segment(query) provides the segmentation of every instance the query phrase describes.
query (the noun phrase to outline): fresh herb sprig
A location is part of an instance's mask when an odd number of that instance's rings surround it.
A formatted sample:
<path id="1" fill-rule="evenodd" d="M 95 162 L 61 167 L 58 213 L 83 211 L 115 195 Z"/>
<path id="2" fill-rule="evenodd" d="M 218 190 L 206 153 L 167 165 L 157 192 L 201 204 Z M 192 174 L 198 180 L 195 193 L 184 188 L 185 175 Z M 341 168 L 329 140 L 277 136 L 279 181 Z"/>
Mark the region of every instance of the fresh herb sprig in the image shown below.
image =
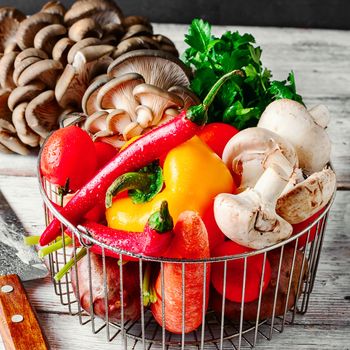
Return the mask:
<path id="1" fill-rule="evenodd" d="M 271 81 L 271 71 L 262 66 L 261 57 L 262 49 L 255 45 L 255 38 L 250 34 L 240 34 L 236 32 L 226 32 L 219 38 L 211 35 L 211 25 L 200 19 L 194 19 L 185 38 L 185 42 L 190 46 L 185 52 L 183 59 L 186 64 L 194 70 L 194 76 L 190 87 L 202 100 L 217 80 L 222 76 L 232 70 L 239 69 L 245 73 L 245 77 L 237 76 L 232 77 L 219 92 L 209 111 L 209 122 L 222 121 L 241 129 L 256 125 L 263 111 L 269 103 L 276 99 L 287 98 L 295 100 L 302 103 L 302 97 L 296 93 L 295 81 L 293 72 L 290 73 L 286 81 Z"/>

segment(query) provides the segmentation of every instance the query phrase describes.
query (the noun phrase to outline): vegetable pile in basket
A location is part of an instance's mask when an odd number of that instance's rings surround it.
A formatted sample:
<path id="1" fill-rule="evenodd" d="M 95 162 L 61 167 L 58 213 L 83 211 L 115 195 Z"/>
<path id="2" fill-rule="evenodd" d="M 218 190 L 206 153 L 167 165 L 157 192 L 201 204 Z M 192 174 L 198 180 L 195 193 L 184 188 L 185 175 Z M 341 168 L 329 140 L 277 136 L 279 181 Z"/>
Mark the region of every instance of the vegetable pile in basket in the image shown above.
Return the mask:
<path id="1" fill-rule="evenodd" d="M 124 16 L 120 8 L 111 0 L 78 0 L 68 10 L 58 1 L 51 1 L 44 5 L 40 11 L 28 17 L 14 7 L 0 7 L 0 151 L 7 153 L 13 152 L 25 155 L 33 148 L 39 146 L 52 130 L 57 129 L 72 112 L 82 112 L 81 100 L 90 83 L 96 82 L 105 73 L 110 62 L 124 53 L 143 48 L 160 50 L 172 55 L 179 55 L 172 41 L 161 35 L 155 35 L 149 20 L 140 16 Z"/>
<path id="2" fill-rule="evenodd" d="M 52 204 L 68 220 L 100 243 L 90 246 L 91 262 L 84 256 L 87 251 L 68 228 L 62 233 L 60 221 L 54 217 L 40 238 L 42 256 L 74 241 L 76 247 L 75 256 L 55 277 L 60 278 L 78 261 L 75 267 L 81 276 L 87 276 L 89 264 L 95 274 L 93 289 L 102 288 L 102 255 L 108 256 L 105 266 L 108 286 L 107 301 L 100 297 L 94 298 L 94 305 L 89 305 L 87 280 L 83 277 L 79 285 L 81 306 L 88 312 L 92 306 L 96 315 L 104 318 L 107 312 L 111 321 L 121 321 L 120 279 L 122 274 L 124 282 L 124 321 L 139 319 L 141 310 L 140 299 L 138 258 L 145 256 L 155 258 L 203 260 L 252 252 L 272 246 L 298 233 L 319 217 L 331 199 L 336 187 L 335 173 L 328 167 L 330 155 L 330 141 L 325 129 L 329 120 L 328 110 L 322 105 L 307 110 L 296 93 L 293 74 L 289 79 L 290 83 L 271 81 L 269 72 L 261 67 L 260 49 L 252 45 L 253 36 L 227 32 L 219 39 L 211 36 L 209 24 L 195 19 L 185 40 L 191 47 L 186 51 L 185 60 L 196 68 L 192 81 L 187 68 L 176 58 L 155 50 L 144 50 L 122 55 L 109 64 L 107 74 L 96 79 L 88 88 L 82 100 L 85 117 L 74 121 L 80 126 L 72 125 L 52 133 L 43 146 L 40 163 L 41 177 L 55 187 L 60 199 Z M 163 276 L 157 263 L 144 262 L 142 290 L 145 307 L 149 307 L 157 322 L 173 333 L 191 332 L 201 325 L 204 310 L 210 305 L 216 312 L 221 312 L 222 299 L 226 298 L 225 316 L 238 319 L 242 300 L 246 303 L 244 319 L 254 319 L 258 308 L 265 319 L 272 314 L 275 287 L 278 282 L 277 314 L 283 313 L 284 305 L 291 307 L 298 296 L 298 282 L 308 274 L 304 256 L 305 246 L 314 240 L 316 230 L 299 237 L 296 252 L 292 246 L 286 246 L 282 262 L 279 250 L 253 255 L 246 259 L 232 259 L 227 262 L 181 264 L 168 261 L 163 264 Z M 240 131 L 231 125 L 250 127 Z M 78 287 L 72 274 L 74 291 Z M 262 304 L 256 305 L 261 292 Z M 48 197 L 57 198 L 51 192 Z"/>

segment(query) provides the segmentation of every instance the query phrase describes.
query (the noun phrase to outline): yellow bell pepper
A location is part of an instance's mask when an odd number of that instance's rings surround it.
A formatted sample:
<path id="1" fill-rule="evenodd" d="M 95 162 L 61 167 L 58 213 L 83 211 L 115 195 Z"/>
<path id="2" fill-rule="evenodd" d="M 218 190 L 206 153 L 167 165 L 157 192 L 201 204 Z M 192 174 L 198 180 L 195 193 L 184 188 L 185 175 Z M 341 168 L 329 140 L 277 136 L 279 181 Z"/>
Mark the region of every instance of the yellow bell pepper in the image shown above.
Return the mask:
<path id="1" fill-rule="evenodd" d="M 186 210 L 196 211 L 202 216 L 212 202 L 215 196 L 220 193 L 227 192 L 231 192 L 235 189 L 235 185 L 228 169 L 221 159 L 203 142 L 196 136 L 170 151 L 165 158 L 163 169 L 164 186 L 161 192 L 156 195 L 151 201 L 140 204 L 134 204 L 129 197 L 114 200 L 112 206 L 106 210 L 106 216 L 109 227 L 130 231 L 143 231 L 145 225 L 151 214 L 158 210 L 162 202 L 166 200 L 169 205 L 170 213 L 176 223 L 180 213 Z"/>

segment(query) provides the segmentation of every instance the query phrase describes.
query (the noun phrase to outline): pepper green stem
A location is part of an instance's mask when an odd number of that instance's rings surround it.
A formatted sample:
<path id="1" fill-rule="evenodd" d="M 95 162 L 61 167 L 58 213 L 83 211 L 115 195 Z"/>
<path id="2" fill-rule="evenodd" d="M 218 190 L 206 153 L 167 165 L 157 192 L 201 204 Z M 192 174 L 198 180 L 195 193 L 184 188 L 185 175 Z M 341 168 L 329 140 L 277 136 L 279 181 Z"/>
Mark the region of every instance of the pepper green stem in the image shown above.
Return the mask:
<path id="1" fill-rule="evenodd" d="M 75 263 L 82 259 L 87 253 L 87 251 L 85 247 L 84 247 L 80 249 L 78 253 L 76 253 L 76 256 L 69 260 L 58 272 L 54 277 L 54 278 L 56 281 L 60 281 L 65 274 L 75 265 Z"/>
<path id="2" fill-rule="evenodd" d="M 220 78 L 212 87 L 203 101 L 200 105 L 190 107 L 187 111 L 186 118 L 199 125 L 204 125 L 207 123 L 208 117 L 207 113 L 210 106 L 214 100 L 216 95 L 224 83 L 232 77 L 232 76 L 237 75 L 244 77 L 244 72 L 241 70 L 234 70 L 228 73 L 227 73 Z"/>
<path id="3" fill-rule="evenodd" d="M 155 212 L 149 217 L 148 222 L 149 227 L 157 232 L 161 234 L 162 233 L 168 232 L 172 230 L 174 226 L 172 217 L 171 216 L 168 207 L 168 202 L 164 200 L 161 204 L 160 210 Z"/>
<path id="4" fill-rule="evenodd" d="M 113 197 L 117 195 L 117 194 L 126 190 L 135 189 L 143 190 L 143 191 L 147 190 L 150 186 L 152 182 L 152 178 L 150 174 L 144 173 L 134 172 L 130 172 L 122 175 L 116 179 L 108 189 L 106 193 L 105 204 L 106 208 L 111 208 L 112 204 Z"/>
<path id="5" fill-rule="evenodd" d="M 24 243 L 29 246 L 35 245 L 39 244 L 40 236 L 25 236 L 24 239 Z"/>
<path id="6" fill-rule="evenodd" d="M 49 254 L 50 254 L 58 250 L 63 248 L 63 247 L 71 244 L 72 242 L 72 240 L 69 236 L 65 237 L 64 241 L 61 239 L 54 243 L 39 250 L 38 253 L 39 257 L 42 258 Z"/>
<path id="7" fill-rule="evenodd" d="M 152 270 L 151 269 L 151 265 L 148 264 L 146 267 L 144 276 L 143 281 L 142 287 L 143 299 L 143 303 L 144 307 L 148 307 L 151 303 L 155 303 L 157 300 L 157 296 L 155 291 L 153 285 L 151 285 L 151 274 Z"/>
<path id="8" fill-rule="evenodd" d="M 134 204 L 138 204 L 150 201 L 153 198 L 160 192 L 163 186 L 163 176 L 162 169 L 156 161 L 136 172 L 132 172 L 126 173 L 117 178 L 107 190 L 106 194 L 105 203 L 106 208 L 111 208 L 113 197 L 122 191 L 129 190 L 129 196 L 132 200 Z"/>

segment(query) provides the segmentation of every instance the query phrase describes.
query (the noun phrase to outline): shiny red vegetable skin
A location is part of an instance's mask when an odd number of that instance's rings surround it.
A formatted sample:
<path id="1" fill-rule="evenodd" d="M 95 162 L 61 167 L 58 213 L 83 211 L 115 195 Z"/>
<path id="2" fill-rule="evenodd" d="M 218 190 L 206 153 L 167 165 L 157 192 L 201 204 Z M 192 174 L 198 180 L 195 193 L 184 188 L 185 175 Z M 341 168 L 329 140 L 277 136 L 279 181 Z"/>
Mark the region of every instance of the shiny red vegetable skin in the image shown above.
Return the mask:
<path id="1" fill-rule="evenodd" d="M 118 152 L 116 148 L 115 148 L 111 145 L 103 142 L 95 141 L 94 144 L 96 152 L 97 162 L 97 169 L 101 168 L 105 165 L 114 157 L 115 157 Z"/>
<path id="2" fill-rule="evenodd" d="M 205 125 L 203 129 L 198 132 L 198 136 L 220 157 L 222 157 L 223 151 L 228 141 L 235 135 L 240 131 L 229 124 L 217 122 L 216 123 L 212 123 Z"/>
<path id="3" fill-rule="evenodd" d="M 124 250 L 132 253 L 155 257 L 164 256 L 168 248 L 173 237 L 173 232 L 171 231 L 163 233 L 159 233 L 151 228 L 147 223 L 143 232 L 131 232 L 113 229 L 95 222 L 83 222 L 82 224 L 89 232 L 93 238 L 113 248 Z M 111 257 L 120 258 L 120 254 L 109 250 L 105 250 L 106 254 Z M 101 253 L 101 247 L 96 247 L 91 250 L 96 253 Z M 123 260 L 134 260 L 131 256 L 123 255 Z M 71 233 L 68 229 L 66 232 L 71 236 Z"/>
<path id="4" fill-rule="evenodd" d="M 73 224 L 78 224 L 81 217 L 99 202 L 104 202 L 107 189 L 113 182 L 118 177 L 124 173 L 137 170 L 147 165 L 165 153 L 194 136 L 201 126 L 189 120 L 186 116 L 186 112 L 184 110 L 179 116 L 145 134 L 131 144 L 119 153 L 106 165 L 85 185 L 80 190 L 67 204 L 62 210 L 62 214 Z M 54 240 L 60 233 L 60 224 L 59 220 L 55 218 L 49 225 L 43 233 L 40 239 L 40 245 L 43 246 L 48 244 Z"/>
<path id="5" fill-rule="evenodd" d="M 182 263 L 164 263 L 164 297 L 162 294 L 162 279 L 160 273 L 155 283 L 155 288 L 157 296 L 157 301 L 151 305 L 151 310 L 159 325 L 162 325 L 162 299 L 164 299 L 165 311 L 165 328 L 170 332 L 179 334 L 182 333 L 182 314 L 185 313 L 185 333 L 191 332 L 200 326 L 202 322 L 202 308 L 207 309 L 209 293 L 210 268 L 210 264 L 206 264 L 206 299 L 203 307 L 204 263 L 191 263 L 185 264 L 184 277 L 185 275 L 185 310 L 182 309 Z M 181 213 L 174 228 L 174 238 L 168 253 L 168 257 L 183 259 L 210 258 L 208 235 L 204 224 L 199 215 L 195 212 L 187 211 Z"/>
<path id="6" fill-rule="evenodd" d="M 256 300 L 259 296 L 263 265 L 263 254 L 259 254 L 247 258 L 247 268 L 245 289 L 244 302 L 250 302 Z M 241 302 L 242 298 L 244 267 L 244 258 L 241 259 L 231 260 L 227 262 L 226 284 L 226 298 L 231 301 L 236 302 Z M 245 253 L 246 252 L 252 251 L 252 249 L 246 248 L 232 241 L 225 241 L 223 244 L 216 247 L 213 252 L 213 256 L 226 256 Z M 214 263 L 212 269 L 211 281 L 215 289 L 222 295 L 223 293 L 224 262 Z M 266 258 L 262 291 L 263 293 L 268 286 L 271 278 L 271 267 L 268 260 Z"/>
<path id="7" fill-rule="evenodd" d="M 106 191 L 116 178 L 125 173 L 137 170 L 149 164 L 180 144 L 188 140 L 198 133 L 201 128 L 205 125 L 208 119 L 207 112 L 217 93 L 225 82 L 234 75 L 242 75 L 243 71 L 235 70 L 224 75 L 215 83 L 202 104 L 196 106 L 192 106 L 187 110 L 182 111 L 177 117 L 143 135 L 119 153 L 105 166 L 85 185 L 79 191 L 64 208 L 62 214 L 73 224 L 77 224 L 80 218 L 97 203 L 103 201 Z M 60 224 L 59 220 L 55 218 L 46 229 L 41 236 L 40 241 L 40 245 L 46 245 L 53 241 L 60 233 Z"/>
<path id="8" fill-rule="evenodd" d="M 97 160 L 95 147 L 93 142 L 88 134 L 77 126 L 71 126 L 57 130 L 51 134 L 45 143 L 42 150 L 40 162 L 41 173 L 50 183 L 64 187 L 68 179 L 69 181 L 69 189 L 74 192 L 77 190 L 93 177 L 97 168 Z"/>

